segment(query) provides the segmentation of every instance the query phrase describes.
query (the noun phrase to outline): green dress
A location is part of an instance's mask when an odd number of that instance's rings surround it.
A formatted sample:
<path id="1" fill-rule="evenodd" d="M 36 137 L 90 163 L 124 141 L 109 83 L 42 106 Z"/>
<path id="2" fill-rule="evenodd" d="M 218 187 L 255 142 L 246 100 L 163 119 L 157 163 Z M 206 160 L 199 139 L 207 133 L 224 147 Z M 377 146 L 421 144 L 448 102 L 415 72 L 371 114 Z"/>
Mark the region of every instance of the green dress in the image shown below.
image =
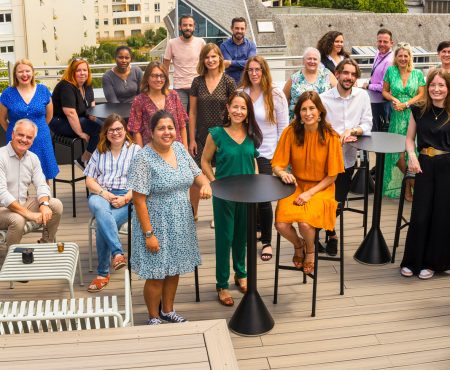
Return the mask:
<path id="1" fill-rule="evenodd" d="M 228 288 L 228 283 L 230 272 L 230 248 L 232 252 L 233 268 L 238 278 L 244 278 L 247 276 L 245 265 L 247 230 L 247 211 L 246 204 L 228 201 L 213 197 L 213 206 L 215 229 L 216 261 L 216 288 Z M 248 135 L 243 142 L 239 144 L 231 138 L 222 126 L 219 126 L 208 129 L 217 148 L 215 155 L 216 170 L 215 175 L 216 179 L 219 179 L 230 176 L 255 173 L 255 159 L 258 155 L 253 142 Z"/>
<path id="2" fill-rule="evenodd" d="M 384 79 L 390 86 L 390 91 L 392 95 L 403 103 L 407 102 L 418 94 L 419 87 L 426 84 L 423 74 L 420 70 L 413 69 L 405 86 L 403 85 L 400 72 L 397 66 L 390 66 L 387 70 Z M 383 184 L 383 194 L 388 197 L 393 198 L 399 198 L 401 189 L 401 183 L 404 175 L 396 165 L 400 157 L 400 153 L 391 153 L 385 155 L 385 162 Z M 390 124 L 388 132 L 406 135 L 409 123 L 411 111 L 409 108 L 402 111 L 391 110 Z"/>

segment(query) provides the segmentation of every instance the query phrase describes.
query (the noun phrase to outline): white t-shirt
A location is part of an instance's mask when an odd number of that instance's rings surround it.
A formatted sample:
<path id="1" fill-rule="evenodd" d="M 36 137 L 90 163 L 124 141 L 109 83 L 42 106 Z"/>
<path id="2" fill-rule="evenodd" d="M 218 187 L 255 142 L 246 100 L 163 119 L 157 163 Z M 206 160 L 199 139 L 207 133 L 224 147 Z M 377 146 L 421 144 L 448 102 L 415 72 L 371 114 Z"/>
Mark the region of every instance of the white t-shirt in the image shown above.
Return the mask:
<path id="1" fill-rule="evenodd" d="M 263 140 L 261 145 L 258 149 L 260 156 L 271 160 L 275 151 L 279 139 L 283 131 L 289 125 L 289 113 L 287 100 L 282 90 L 275 86 L 272 91 L 276 124 L 268 122 L 267 120 L 263 94 L 261 94 L 253 104 L 256 121 L 263 135 Z M 243 90 L 248 94 L 250 93 L 249 87 Z"/>
<path id="2" fill-rule="evenodd" d="M 188 42 L 183 41 L 180 37 L 175 38 L 168 41 L 164 56 L 164 59 L 168 60 L 172 60 L 174 66 L 173 85 L 175 89 L 190 89 L 193 79 L 198 75 L 196 70 L 201 50 L 205 44 L 205 41 L 201 38 L 192 36 Z"/>

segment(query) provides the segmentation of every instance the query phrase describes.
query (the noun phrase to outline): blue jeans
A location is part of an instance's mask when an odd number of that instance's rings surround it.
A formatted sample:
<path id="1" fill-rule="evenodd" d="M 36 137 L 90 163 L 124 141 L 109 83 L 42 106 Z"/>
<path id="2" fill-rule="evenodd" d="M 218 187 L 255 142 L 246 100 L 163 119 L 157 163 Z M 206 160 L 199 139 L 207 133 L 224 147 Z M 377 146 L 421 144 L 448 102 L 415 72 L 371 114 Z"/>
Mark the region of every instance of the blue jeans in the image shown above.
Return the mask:
<path id="1" fill-rule="evenodd" d="M 88 205 L 91 212 L 96 219 L 96 245 L 98 260 L 98 264 L 97 275 L 106 277 L 108 275 L 111 262 L 111 258 L 119 254 L 123 254 L 123 251 L 118 232 L 119 227 L 127 221 L 128 217 L 128 206 L 124 206 L 120 208 L 113 207 L 107 200 L 100 196 L 95 194 L 91 194 L 88 201 Z M 126 189 L 113 190 L 109 192 L 119 196 L 127 193 Z"/>

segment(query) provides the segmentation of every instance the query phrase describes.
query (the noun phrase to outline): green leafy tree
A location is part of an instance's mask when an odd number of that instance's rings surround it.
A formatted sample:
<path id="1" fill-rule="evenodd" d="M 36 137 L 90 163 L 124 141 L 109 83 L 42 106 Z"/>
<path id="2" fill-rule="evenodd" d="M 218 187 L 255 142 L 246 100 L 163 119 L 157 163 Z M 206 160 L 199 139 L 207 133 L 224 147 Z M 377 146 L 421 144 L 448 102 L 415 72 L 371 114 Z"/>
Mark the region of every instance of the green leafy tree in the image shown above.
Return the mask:
<path id="1" fill-rule="evenodd" d="M 128 38 L 127 39 L 126 41 L 128 46 L 132 48 L 140 48 L 146 45 L 146 38 L 143 36 L 132 36 Z"/>
<path id="2" fill-rule="evenodd" d="M 0 84 L 0 92 L 3 92 L 9 85 L 8 81 L 1 81 Z M 7 67 L 7 63 L 4 61 L 0 59 L 0 68 L 4 68 Z M 0 77 L 8 77 L 8 71 L 0 71 Z"/>
<path id="3" fill-rule="evenodd" d="M 366 10 L 370 10 L 379 13 L 405 13 L 407 12 L 407 8 L 403 0 L 369 0 L 369 9 Z"/>

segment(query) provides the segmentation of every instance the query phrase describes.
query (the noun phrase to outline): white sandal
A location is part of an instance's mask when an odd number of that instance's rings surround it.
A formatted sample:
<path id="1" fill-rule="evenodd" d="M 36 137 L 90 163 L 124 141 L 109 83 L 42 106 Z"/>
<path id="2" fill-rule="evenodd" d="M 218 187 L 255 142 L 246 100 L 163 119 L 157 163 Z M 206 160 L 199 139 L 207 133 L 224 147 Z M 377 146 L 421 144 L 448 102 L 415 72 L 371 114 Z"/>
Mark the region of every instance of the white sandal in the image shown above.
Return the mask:
<path id="1" fill-rule="evenodd" d="M 408 268 L 406 267 L 402 267 L 400 271 L 401 275 L 405 277 L 409 277 L 413 276 L 413 272 Z"/>
<path id="2" fill-rule="evenodd" d="M 424 269 L 420 271 L 419 278 L 424 280 L 432 278 L 434 275 L 434 271 L 429 269 Z"/>

